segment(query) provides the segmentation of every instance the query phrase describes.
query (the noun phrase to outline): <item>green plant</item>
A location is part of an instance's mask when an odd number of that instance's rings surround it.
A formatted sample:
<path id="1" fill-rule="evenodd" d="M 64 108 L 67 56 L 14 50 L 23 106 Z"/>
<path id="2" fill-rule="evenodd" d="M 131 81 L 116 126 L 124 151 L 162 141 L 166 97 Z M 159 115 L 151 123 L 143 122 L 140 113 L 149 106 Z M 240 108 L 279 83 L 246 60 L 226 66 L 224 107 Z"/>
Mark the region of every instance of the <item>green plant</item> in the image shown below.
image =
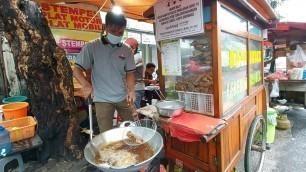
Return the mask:
<path id="1" fill-rule="evenodd" d="M 268 2 L 273 9 L 275 10 L 278 6 L 283 4 L 286 0 L 268 0 Z"/>
<path id="2" fill-rule="evenodd" d="M 282 5 L 283 5 L 283 3 L 287 0 L 268 0 L 268 2 L 273 9 L 276 14 L 276 15 L 279 21 L 280 20 L 283 18 L 285 17 L 281 15 L 279 11 L 278 13 L 277 9 L 276 11 L 277 7 L 278 7 Z"/>

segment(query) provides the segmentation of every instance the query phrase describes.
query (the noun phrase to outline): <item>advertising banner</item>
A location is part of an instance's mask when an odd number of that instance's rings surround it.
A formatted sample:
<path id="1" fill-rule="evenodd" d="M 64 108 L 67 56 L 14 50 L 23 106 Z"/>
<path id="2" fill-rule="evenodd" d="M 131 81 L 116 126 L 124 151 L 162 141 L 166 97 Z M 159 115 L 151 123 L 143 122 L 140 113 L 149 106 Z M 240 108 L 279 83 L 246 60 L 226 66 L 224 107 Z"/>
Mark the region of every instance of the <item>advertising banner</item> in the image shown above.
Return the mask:
<path id="1" fill-rule="evenodd" d="M 49 26 L 52 28 L 72 29 L 73 30 L 83 30 L 97 32 L 101 32 L 102 28 L 102 23 L 99 13 L 95 18 L 91 19 L 96 13 L 96 11 L 68 6 L 67 5 L 51 4 L 41 3 L 41 8 L 43 15 L 47 18 Z M 86 29 L 83 29 L 88 25 L 86 24 L 90 23 Z"/>

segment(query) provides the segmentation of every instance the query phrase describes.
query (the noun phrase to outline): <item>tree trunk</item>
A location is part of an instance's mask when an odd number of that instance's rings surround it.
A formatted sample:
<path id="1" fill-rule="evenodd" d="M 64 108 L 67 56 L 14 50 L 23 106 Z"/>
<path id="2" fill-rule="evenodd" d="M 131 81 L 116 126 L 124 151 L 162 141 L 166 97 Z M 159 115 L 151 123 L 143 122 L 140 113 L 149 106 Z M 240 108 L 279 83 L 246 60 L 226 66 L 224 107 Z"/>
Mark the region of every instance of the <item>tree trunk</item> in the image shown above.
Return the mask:
<path id="1" fill-rule="evenodd" d="M 45 18 L 42 14 L 38 5 L 34 2 L 23 0 L 0 0 L 0 18 L 5 35 L 9 42 L 13 53 L 19 76 L 25 80 L 29 94 L 29 100 L 31 109 L 31 113 L 35 116 L 38 121 L 38 133 L 41 137 L 44 143 L 42 157 L 44 161 L 51 157 L 63 157 L 69 159 L 80 159 L 83 155 L 81 148 L 78 120 L 76 113 L 76 107 L 73 94 L 72 71 L 68 61 L 65 55 L 65 51 L 57 46 L 50 29 Z"/>

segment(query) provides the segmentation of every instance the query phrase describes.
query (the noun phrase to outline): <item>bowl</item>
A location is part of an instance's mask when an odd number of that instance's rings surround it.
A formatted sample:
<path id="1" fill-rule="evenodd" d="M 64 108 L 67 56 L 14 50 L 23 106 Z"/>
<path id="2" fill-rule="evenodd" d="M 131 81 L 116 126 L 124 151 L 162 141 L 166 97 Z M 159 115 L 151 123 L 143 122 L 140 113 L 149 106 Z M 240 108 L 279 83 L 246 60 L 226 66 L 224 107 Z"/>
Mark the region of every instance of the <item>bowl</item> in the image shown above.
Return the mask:
<path id="1" fill-rule="evenodd" d="M 279 99 L 277 100 L 280 104 L 284 105 L 283 104 L 287 103 L 287 100 L 285 99 Z"/>
<path id="2" fill-rule="evenodd" d="M 180 101 L 172 100 L 161 100 L 163 101 L 158 101 L 155 106 L 156 106 L 157 110 L 159 114 L 160 115 L 166 117 L 173 117 L 180 116 L 184 111 L 185 106 L 186 106 L 184 102 Z"/>

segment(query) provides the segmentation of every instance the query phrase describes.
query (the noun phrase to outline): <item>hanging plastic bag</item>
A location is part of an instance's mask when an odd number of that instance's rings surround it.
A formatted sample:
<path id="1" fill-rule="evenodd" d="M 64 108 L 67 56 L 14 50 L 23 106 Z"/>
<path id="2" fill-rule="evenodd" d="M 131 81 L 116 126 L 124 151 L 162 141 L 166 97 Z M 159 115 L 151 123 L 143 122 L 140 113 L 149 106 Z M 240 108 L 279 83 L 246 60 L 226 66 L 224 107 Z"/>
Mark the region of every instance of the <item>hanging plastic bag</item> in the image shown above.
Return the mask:
<path id="1" fill-rule="evenodd" d="M 270 94 L 270 97 L 278 97 L 279 95 L 279 82 L 277 78 L 276 81 L 275 79 L 273 84 L 272 82 L 272 90 Z"/>
<path id="2" fill-rule="evenodd" d="M 292 54 L 294 55 L 287 55 L 287 57 L 290 61 L 290 67 L 293 68 L 300 68 L 304 66 L 306 60 L 306 56 L 305 53 L 304 53 L 302 48 L 298 45 L 297 46 L 297 47 L 294 53 Z"/>

